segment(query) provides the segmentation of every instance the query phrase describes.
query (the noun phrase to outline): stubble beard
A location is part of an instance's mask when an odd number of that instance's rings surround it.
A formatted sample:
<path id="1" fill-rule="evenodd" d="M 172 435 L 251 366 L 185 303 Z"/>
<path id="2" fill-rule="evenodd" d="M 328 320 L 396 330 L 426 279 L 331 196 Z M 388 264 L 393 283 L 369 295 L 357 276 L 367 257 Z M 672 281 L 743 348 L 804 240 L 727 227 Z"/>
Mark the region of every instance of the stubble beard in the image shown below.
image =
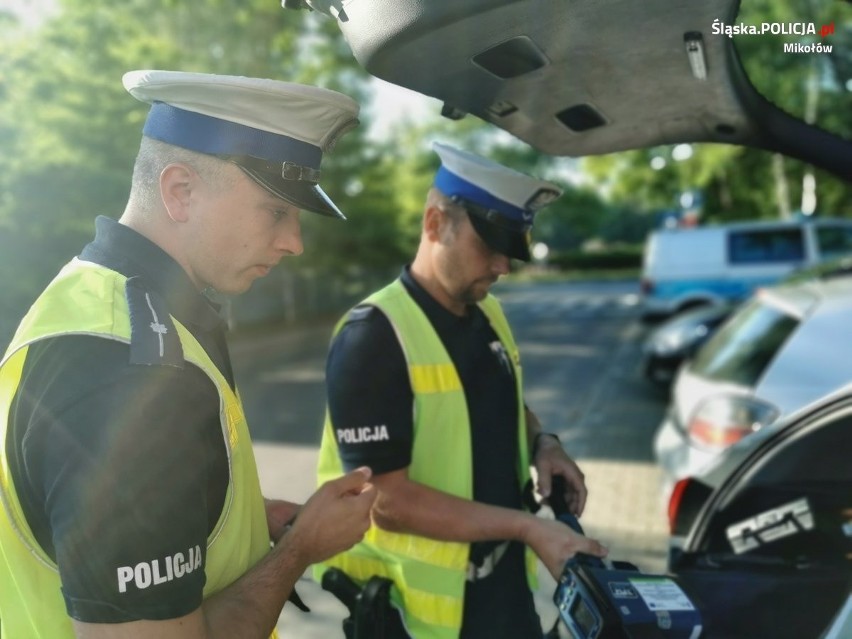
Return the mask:
<path id="1" fill-rule="evenodd" d="M 491 286 L 497 281 L 496 278 L 480 278 L 461 291 L 460 299 L 466 304 L 475 304 L 485 299 L 490 291 Z"/>

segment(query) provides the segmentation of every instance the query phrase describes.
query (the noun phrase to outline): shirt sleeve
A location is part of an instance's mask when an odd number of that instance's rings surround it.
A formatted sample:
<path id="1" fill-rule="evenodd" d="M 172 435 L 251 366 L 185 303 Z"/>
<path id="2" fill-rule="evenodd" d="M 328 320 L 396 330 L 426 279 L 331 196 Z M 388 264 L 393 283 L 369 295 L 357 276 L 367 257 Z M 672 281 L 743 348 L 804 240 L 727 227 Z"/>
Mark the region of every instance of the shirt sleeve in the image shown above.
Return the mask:
<path id="1" fill-rule="evenodd" d="M 227 467 L 217 466 L 218 446 L 224 451 L 215 387 L 205 374 L 195 367 L 135 366 L 128 364 L 128 346 L 108 340 L 78 337 L 76 346 L 43 350 L 21 386 L 16 404 L 26 485 L 43 506 L 53 554 L 58 566 L 68 615 L 89 623 L 113 623 L 144 619 L 169 619 L 187 614 L 200 606 L 205 582 L 206 543 L 211 521 L 217 520 L 222 504 L 210 504 L 210 486 L 227 479 Z"/>
<path id="2" fill-rule="evenodd" d="M 401 469 L 410 465 L 413 436 L 413 399 L 406 362 L 400 345 L 387 317 L 378 309 L 370 307 L 357 309 L 332 342 L 326 368 L 329 410 L 343 466 L 347 471 L 365 465 L 370 467 L 375 475 Z"/>

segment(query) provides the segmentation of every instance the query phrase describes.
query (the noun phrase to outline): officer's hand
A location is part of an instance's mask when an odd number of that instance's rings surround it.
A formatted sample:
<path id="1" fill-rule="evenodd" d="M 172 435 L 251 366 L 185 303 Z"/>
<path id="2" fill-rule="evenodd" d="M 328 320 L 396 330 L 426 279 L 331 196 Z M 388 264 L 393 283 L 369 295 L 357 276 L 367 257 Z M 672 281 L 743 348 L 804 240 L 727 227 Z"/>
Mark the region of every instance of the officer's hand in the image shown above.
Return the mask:
<path id="1" fill-rule="evenodd" d="M 534 517 L 525 539 L 525 543 L 534 551 L 557 582 L 562 573 L 565 562 L 577 553 L 583 553 L 599 557 L 607 556 L 608 549 L 598 541 L 579 534 L 560 521 Z"/>
<path id="2" fill-rule="evenodd" d="M 542 497 L 546 498 L 550 496 L 553 475 L 560 475 L 565 478 L 565 486 L 564 499 L 570 512 L 579 517 L 584 509 L 588 493 L 583 473 L 574 461 L 567 455 L 559 442 L 550 437 L 541 437 L 539 446 L 536 456 L 533 461 L 537 472 L 537 491 Z"/>
<path id="3" fill-rule="evenodd" d="M 270 538 L 274 542 L 278 541 L 292 523 L 301 508 L 301 504 L 297 504 L 292 502 L 281 500 L 264 498 L 268 529 Z"/>
<path id="4" fill-rule="evenodd" d="M 311 564 L 319 562 L 348 549 L 362 539 L 370 525 L 370 510 L 377 494 L 372 484 L 368 483 L 371 473 L 370 468 L 362 467 L 339 478 L 326 482 L 315 492 L 301 509 L 298 516 L 283 541 L 300 554 L 306 563 Z"/>

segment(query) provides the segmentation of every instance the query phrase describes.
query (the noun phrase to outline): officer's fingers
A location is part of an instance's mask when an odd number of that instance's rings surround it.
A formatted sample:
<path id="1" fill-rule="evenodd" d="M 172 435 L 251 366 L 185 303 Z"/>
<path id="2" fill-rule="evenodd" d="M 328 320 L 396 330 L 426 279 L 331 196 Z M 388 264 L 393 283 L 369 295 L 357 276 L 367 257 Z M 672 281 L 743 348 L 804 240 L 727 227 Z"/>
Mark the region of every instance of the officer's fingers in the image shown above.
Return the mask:
<path id="1" fill-rule="evenodd" d="M 360 493 L 372 475 L 372 470 L 368 467 L 364 466 L 356 469 L 346 474 L 335 480 L 335 487 L 339 494 L 351 493 L 356 494 Z"/>
<path id="2" fill-rule="evenodd" d="M 585 491 L 585 476 L 576 464 L 571 461 L 569 464 L 565 465 L 560 468 L 560 473 L 565 479 L 568 486 L 579 492 Z"/>
<path id="3" fill-rule="evenodd" d="M 362 520 L 368 524 L 370 521 L 370 512 L 377 493 L 375 488 L 370 482 L 362 485 L 358 491 L 353 491 L 342 493 L 337 496 L 335 508 L 339 509 L 340 516 L 345 517 L 353 522 Z"/>
<path id="4" fill-rule="evenodd" d="M 333 509 L 335 516 L 335 529 L 339 538 L 344 539 L 347 544 L 351 545 L 358 542 L 371 526 L 371 507 L 377 490 L 369 483 L 360 493 L 345 493 L 339 497 Z"/>
<path id="5" fill-rule="evenodd" d="M 579 487 L 567 485 L 566 490 L 570 492 L 570 496 L 566 494 L 566 501 L 569 505 L 570 511 L 577 517 L 581 516 L 585 507 L 588 491 L 583 483 Z"/>
<path id="6" fill-rule="evenodd" d="M 585 479 L 583 474 L 576 465 L 572 463 L 569 467 L 560 469 L 560 473 L 565 479 L 565 500 L 568 505 L 570 511 L 577 516 L 581 515 L 584 508 L 587 496 L 587 488 L 585 484 Z"/>
<path id="7" fill-rule="evenodd" d="M 373 484 L 369 483 L 365 483 L 358 494 L 353 497 L 358 504 L 359 508 L 368 513 L 376 499 L 378 492 Z"/>
<path id="8" fill-rule="evenodd" d="M 537 486 L 539 494 L 544 498 L 548 498 L 550 496 L 552 485 L 552 472 L 550 464 L 546 462 L 542 462 L 538 468 L 538 473 Z"/>
<path id="9" fill-rule="evenodd" d="M 370 467 L 366 466 L 362 466 L 351 472 L 355 472 L 363 474 L 365 478 L 365 481 L 370 479 L 372 475 L 372 471 Z"/>
<path id="10" fill-rule="evenodd" d="M 598 557 L 605 557 L 608 553 L 608 548 L 597 540 L 578 535 L 576 542 L 576 552 L 584 553 Z"/>
<path id="11" fill-rule="evenodd" d="M 579 517 L 584 512 L 586 503 L 587 502 L 588 492 L 586 488 L 580 493 L 578 494 L 577 499 L 578 502 L 576 514 Z"/>

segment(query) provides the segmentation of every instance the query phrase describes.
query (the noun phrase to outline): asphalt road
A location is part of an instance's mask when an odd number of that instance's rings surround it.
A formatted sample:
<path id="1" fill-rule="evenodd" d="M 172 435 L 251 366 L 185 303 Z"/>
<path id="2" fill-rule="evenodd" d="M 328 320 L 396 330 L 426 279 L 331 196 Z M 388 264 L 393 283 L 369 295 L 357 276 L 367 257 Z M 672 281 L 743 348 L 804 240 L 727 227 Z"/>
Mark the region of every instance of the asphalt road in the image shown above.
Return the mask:
<path id="1" fill-rule="evenodd" d="M 640 377 L 640 345 L 647 328 L 639 320 L 637 282 L 502 284 L 493 291 L 501 298 L 520 347 L 528 404 L 539 416 L 546 430 L 556 432 L 586 474 L 590 497 L 582 522 L 587 533 L 609 545 L 611 558 L 631 561 L 647 572 L 664 570 L 666 529 L 659 491 L 659 473 L 652 461 L 651 438 L 665 411 L 664 399 Z M 324 362 L 332 324 L 328 321 L 253 335 L 236 333 L 231 340 L 235 370 L 255 443 L 262 483 L 266 494 L 302 502 L 315 488 L 314 469 L 324 410 Z M 307 616 L 285 607 L 280 626 L 289 636 L 306 637 L 342 636 L 339 632 L 343 608 L 306 578 L 298 588 L 315 612 Z M 550 601 L 555 583 L 542 570 L 542 583 L 537 601 L 542 619 L 548 624 L 556 614 Z"/>

